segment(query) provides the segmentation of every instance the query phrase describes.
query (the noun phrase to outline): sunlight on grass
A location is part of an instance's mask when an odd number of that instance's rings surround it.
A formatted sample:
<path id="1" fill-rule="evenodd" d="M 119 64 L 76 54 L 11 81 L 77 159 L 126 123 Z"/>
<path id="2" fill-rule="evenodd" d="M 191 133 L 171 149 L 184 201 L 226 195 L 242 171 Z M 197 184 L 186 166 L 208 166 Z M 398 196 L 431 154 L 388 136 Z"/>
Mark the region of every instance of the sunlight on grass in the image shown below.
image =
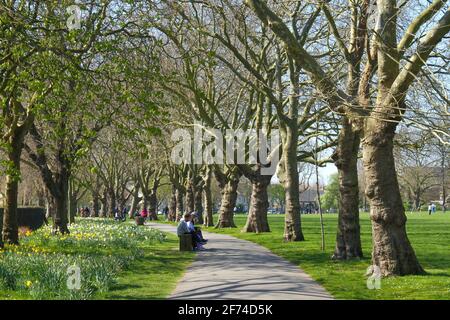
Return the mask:
<path id="1" fill-rule="evenodd" d="M 122 223 L 107 219 L 88 219 L 78 219 L 78 223 L 70 226 L 70 235 L 52 235 L 50 226 L 42 228 L 36 232 L 28 233 L 22 237 L 20 246 L 6 246 L 0 253 L 0 299 L 100 299 L 104 298 L 149 299 L 165 298 L 171 291 L 187 265 L 192 260 L 193 254 L 178 252 L 178 245 L 176 237 L 165 234 L 158 230 L 145 227 L 138 227 L 130 223 Z M 67 287 L 68 268 L 75 265 L 81 269 L 81 288 L 73 291 Z"/>
<path id="2" fill-rule="evenodd" d="M 269 215 L 269 221 L 272 232 L 261 234 L 254 234 L 242 233 L 240 230 L 245 223 L 246 216 L 238 215 L 234 219 L 239 228 L 231 229 L 222 229 L 206 228 L 211 232 L 225 233 L 263 245 L 273 252 L 298 265 L 326 288 L 335 298 L 342 299 L 450 299 L 450 214 L 437 213 L 431 217 L 424 213 L 414 213 L 408 214 L 407 230 L 409 238 L 417 254 L 419 260 L 427 272 L 426 276 L 411 276 L 384 278 L 381 282 L 381 290 L 367 290 L 365 273 L 367 268 L 371 263 L 371 227 L 368 214 L 361 214 L 361 236 L 364 255 L 364 259 L 358 261 L 342 262 L 337 262 L 330 259 L 334 249 L 337 221 L 337 214 L 328 214 L 324 216 L 326 239 L 326 252 L 321 252 L 320 247 L 320 227 L 318 215 L 302 215 L 302 223 L 306 241 L 302 242 L 286 243 L 282 241 L 284 222 L 284 215 Z"/>

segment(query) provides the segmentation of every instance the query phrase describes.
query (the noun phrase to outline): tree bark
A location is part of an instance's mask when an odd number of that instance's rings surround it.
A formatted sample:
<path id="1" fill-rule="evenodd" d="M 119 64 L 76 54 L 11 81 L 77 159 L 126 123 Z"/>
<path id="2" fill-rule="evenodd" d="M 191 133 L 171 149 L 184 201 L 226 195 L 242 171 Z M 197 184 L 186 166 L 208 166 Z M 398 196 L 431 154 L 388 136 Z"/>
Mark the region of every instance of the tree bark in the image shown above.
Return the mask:
<path id="1" fill-rule="evenodd" d="M 196 186 L 194 192 L 194 210 L 197 214 L 197 219 L 195 222 L 195 223 L 200 225 L 204 223 L 203 214 L 204 209 L 203 206 L 202 202 L 203 188 L 197 185 Z"/>
<path id="2" fill-rule="evenodd" d="M 71 182 L 69 185 L 69 196 L 68 194 L 69 202 L 69 224 L 75 223 L 75 218 L 77 211 L 77 195 L 73 192 L 72 187 L 73 189 Z"/>
<path id="3" fill-rule="evenodd" d="M 148 200 L 149 202 L 149 216 L 150 220 L 158 220 L 157 211 L 158 207 L 158 203 L 156 190 L 154 190 L 150 195 Z"/>
<path id="4" fill-rule="evenodd" d="M 222 191 L 222 195 L 221 206 L 219 212 L 219 216 L 218 221 L 215 227 L 218 228 L 235 228 L 236 226 L 234 222 L 234 209 L 236 205 L 237 195 L 237 190 L 239 183 L 239 179 L 230 179 L 222 188 L 221 193 Z"/>
<path id="5" fill-rule="evenodd" d="M 114 188 L 111 187 L 108 191 L 107 196 L 108 194 L 108 198 L 107 215 L 109 217 L 114 218 L 114 211 L 117 205 L 116 193 L 114 189 Z"/>
<path id="6" fill-rule="evenodd" d="M 338 169 L 340 198 L 339 203 L 338 226 L 335 249 L 332 259 L 342 260 L 363 257 L 360 236 L 359 211 L 359 193 L 357 163 L 360 141 L 359 134 L 353 130 L 350 121 L 344 116 L 342 127 L 339 134 L 338 147 L 333 157 L 335 164 Z"/>
<path id="7" fill-rule="evenodd" d="M 183 200 L 184 196 L 184 192 L 182 190 L 178 189 L 176 191 L 176 220 L 179 221 L 182 217 L 184 213 L 184 209 L 183 207 L 184 205 Z"/>
<path id="8" fill-rule="evenodd" d="M 285 173 L 283 178 L 283 182 L 285 189 L 285 220 L 284 237 L 285 241 L 303 241 L 304 237 L 302 232 L 300 211 L 299 192 L 299 177 L 297 163 L 297 149 L 298 129 L 287 126 L 285 140 L 283 143 L 283 162 Z"/>
<path id="9" fill-rule="evenodd" d="M 397 177 L 393 152 L 393 141 L 396 125 L 390 122 L 384 122 L 370 117 L 367 121 L 363 146 L 363 156 L 366 184 L 366 194 L 370 202 L 370 215 L 372 222 L 373 245 L 372 260 L 373 264 L 379 267 L 383 276 L 396 275 L 423 274 L 424 272 L 407 237 L 405 225 L 407 220 L 401 198 Z"/>
<path id="10" fill-rule="evenodd" d="M 193 182 L 190 180 L 187 184 L 186 190 L 185 203 L 186 212 L 188 213 L 192 213 L 195 209 L 195 205 L 194 192 Z"/>
<path id="11" fill-rule="evenodd" d="M 99 216 L 105 218 L 107 217 L 108 208 L 108 204 L 107 195 L 106 191 L 104 191 L 100 199 L 101 205 Z"/>
<path id="12" fill-rule="evenodd" d="M 91 214 L 91 217 L 97 217 L 99 216 L 100 208 L 100 197 L 98 193 L 96 192 L 94 192 L 93 195 L 93 206 Z"/>
<path id="13" fill-rule="evenodd" d="M 18 189 L 20 169 L 20 160 L 22 149 L 20 141 L 16 143 L 11 144 L 11 151 L 6 154 L 12 167 L 6 177 L 6 202 L 3 215 L 3 232 L 2 237 L 4 243 L 13 244 L 19 244 L 18 233 L 17 213 L 18 199 Z"/>
<path id="14" fill-rule="evenodd" d="M 177 208 L 177 201 L 176 188 L 173 184 L 172 186 L 171 193 L 171 197 L 169 203 L 169 207 L 168 220 L 171 221 L 176 221 L 177 219 L 177 212 L 176 214 Z"/>
<path id="15" fill-rule="evenodd" d="M 129 218 L 132 219 L 134 218 L 135 211 L 136 211 L 140 200 L 139 195 L 139 188 L 137 187 L 136 186 L 133 190 L 133 198 L 129 212 Z"/>
<path id="16" fill-rule="evenodd" d="M 267 189 L 270 184 L 271 176 L 262 176 L 260 175 L 251 180 L 252 184 L 252 189 L 250 205 L 249 211 L 246 224 L 242 231 L 245 232 L 253 232 L 257 233 L 264 232 L 270 232 L 267 215 L 269 205 Z"/>
<path id="17" fill-rule="evenodd" d="M 69 233 L 68 226 L 67 228 L 68 222 L 68 203 L 66 194 L 61 196 L 54 199 L 55 206 L 55 210 L 56 210 L 53 215 L 53 232 L 55 233 L 59 231 L 60 233 L 64 234 Z"/>
<path id="18" fill-rule="evenodd" d="M 204 212 L 204 220 L 203 224 L 206 226 L 214 226 L 213 217 L 213 203 L 212 198 L 211 187 L 212 173 L 210 169 L 208 167 L 206 175 L 204 178 L 204 182 L 205 182 L 203 190 Z"/>

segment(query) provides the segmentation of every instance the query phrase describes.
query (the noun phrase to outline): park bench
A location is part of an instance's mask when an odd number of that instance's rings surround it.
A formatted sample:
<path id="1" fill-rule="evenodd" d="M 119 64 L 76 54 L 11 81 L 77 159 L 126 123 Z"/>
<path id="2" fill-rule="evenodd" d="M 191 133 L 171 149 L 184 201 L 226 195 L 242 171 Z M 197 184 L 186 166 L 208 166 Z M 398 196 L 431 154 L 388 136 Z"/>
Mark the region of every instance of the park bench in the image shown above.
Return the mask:
<path id="1" fill-rule="evenodd" d="M 136 216 L 135 219 L 136 225 L 144 225 L 145 219 L 145 218 L 140 216 Z"/>
<path id="2" fill-rule="evenodd" d="M 190 234 L 184 234 L 180 236 L 179 237 L 180 242 L 179 246 L 179 250 L 182 251 L 192 251 L 193 249 L 192 239 L 192 235 Z"/>

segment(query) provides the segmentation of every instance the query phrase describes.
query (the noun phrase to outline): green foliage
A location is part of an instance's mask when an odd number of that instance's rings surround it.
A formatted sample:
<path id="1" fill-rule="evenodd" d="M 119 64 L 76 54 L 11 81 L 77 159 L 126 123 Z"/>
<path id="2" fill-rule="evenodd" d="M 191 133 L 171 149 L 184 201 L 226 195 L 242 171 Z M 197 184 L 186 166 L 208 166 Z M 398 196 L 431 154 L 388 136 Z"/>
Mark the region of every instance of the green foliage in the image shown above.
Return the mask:
<path id="1" fill-rule="evenodd" d="M 268 188 L 268 193 L 269 199 L 272 203 L 276 204 L 281 207 L 284 207 L 285 197 L 285 188 L 280 184 L 271 184 Z"/>
<path id="2" fill-rule="evenodd" d="M 324 210 L 334 209 L 338 209 L 339 207 L 339 187 L 338 174 L 334 174 L 330 177 L 330 181 L 329 183 L 326 187 L 325 192 L 321 199 L 322 201 L 322 206 Z"/>

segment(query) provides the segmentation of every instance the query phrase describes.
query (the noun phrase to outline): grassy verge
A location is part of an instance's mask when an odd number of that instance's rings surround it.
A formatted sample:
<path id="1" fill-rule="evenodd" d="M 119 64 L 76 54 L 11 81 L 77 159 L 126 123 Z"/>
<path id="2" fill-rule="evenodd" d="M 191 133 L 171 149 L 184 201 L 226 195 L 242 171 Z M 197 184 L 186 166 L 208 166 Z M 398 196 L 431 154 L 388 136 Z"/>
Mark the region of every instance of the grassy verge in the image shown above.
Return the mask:
<path id="1" fill-rule="evenodd" d="M 139 300 L 148 299 L 164 299 L 172 292 L 187 267 L 192 261 L 194 253 L 182 252 L 178 251 L 178 239 L 175 235 L 167 234 L 166 240 L 157 247 L 148 248 L 143 257 L 134 263 L 131 269 L 122 273 L 119 277 L 116 284 L 101 298 L 118 300 L 127 299 Z"/>
<path id="2" fill-rule="evenodd" d="M 298 265 L 320 283 L 335 297 L 339 299 L 450 299 L 450 214 L 437 213 L 431 216 L 426 213 L 408 213 L 407 229 L 409 238 L 423 267 L 428 275 L 420 276 L 391 277 L 382 279 L 380 290 L 368 290 L 366 283 L 365 271 L 370 264 L 371 244 L 371 227 L 368 214 L 361 214 L 361 232 L 362 244 L 365 258 L 359 261 L 343 262 L 331 261 L 330 257 L 333 253 L 337 220 L 337 214 L 328 214 L 324 216 L 326 239 L 326 252 L 321 252 L 320 247 L 320 228 L 318 215 L 302 215 L 302 223 L 306 241 L 302 242 L 286 243 L 282 241 L 284 222 L 284 215 L 269 215 L 269 221 L 272 232 L 261 234 L 251 234 L 239 232 L 244 224 L 246 217 L 242 215 L 236 215 L 235 220 L 238 228 L 232 229 L 222 229 L 206 228 L 211 232 L 230 234 L 238 238 L 249 240 L 266 247 L 276 254 Z"/>
<path id="3" fill-rule="evenodd" d="M 22 236 L 20 246 L 6 246 L 0 253 L 0 299 L 155 299 L 167 297 L 186 267 L 192 259 L 192 254 L 181 253 L 177 251 L 177 243 L 173 236 L 145 227 L 140 227 L 105 219 L 78 219 L 78 223 L 71 226 L 71 235 L 51 235 L 50 227 L 43 228 L 33 233 L 28 233 Z M 75 274 L 68 270 L 74 266 L 79 268 L 81 275 L 80 288 L 74 290 L 68 289 L 68 279 Z"/>

